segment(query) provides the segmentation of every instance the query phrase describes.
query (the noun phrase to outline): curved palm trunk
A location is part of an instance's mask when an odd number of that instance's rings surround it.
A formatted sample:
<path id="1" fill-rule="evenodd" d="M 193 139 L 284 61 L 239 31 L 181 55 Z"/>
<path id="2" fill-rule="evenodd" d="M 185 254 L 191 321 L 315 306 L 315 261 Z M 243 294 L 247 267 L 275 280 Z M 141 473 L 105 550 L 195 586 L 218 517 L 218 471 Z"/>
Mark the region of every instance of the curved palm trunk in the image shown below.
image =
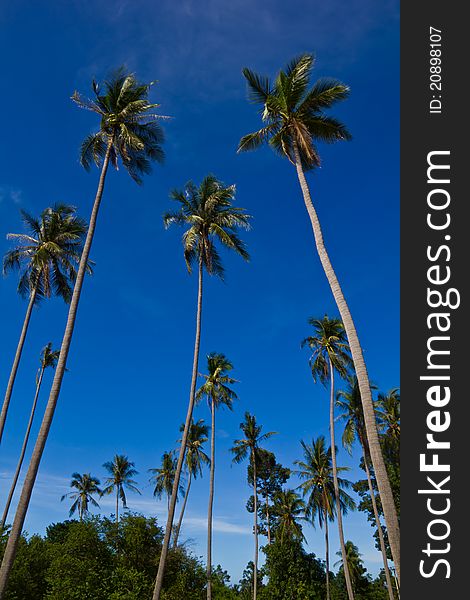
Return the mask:
<path id="1" fill-rule="evenodd" d="M 331 448 L 334 487 L 336 507 L 338 528 L 343 567 L 348 595 L 349 600 L 354 600 L 354 596 L 353 591 L 350 574 L 348 566 L 345 546 L 341 506 L 340 501 L 338 480 L 337 473 L 336 454 L 334 424 L 334 369 L 330 358 L 329 362 L 330 376 L 330 426 Z"/>
<path id="2" fill-rule="evenodd" d="M 257 520 L 258 516 L 257 495 L 257 482 L 256 463 L 256 459 L 254 451 L 253 453 L 253 474 L 254 496 L 254 532 L 255 544 L 254 567 L 254 573 L 253 596 L 253 600 L 257 600 L 257 582 L 258 560 L 258 529 Z"/>
<path id="3" fill-rule="evenodd" d="M 8 540 L 0 570 L 0 599 L 4 598 L 10 572 L 14 561 L 19 541 L 42 456 L 52 422 L 61 386 L 74 329 L 78 306 L 96 225 L 99 209 L 101 203 L 110 156 L 112 139 L 107 149 L 102 168 L 90 219 L 89 226 L 80 261 L 69 310 L 58 361 L 47 405 L 23 486 L 11 532 Z"/>
<path id="4" fill-rule="evenodd" d="M 363 456 L 364 462 L 372 505 L 377 529 L 383 561 L 386 580 L 389 598 L 389 600 L 394 600 L 394 596 L 386 552 L 385 544 L 377 507 L 370 471 L 368 463 L 368 459 L 363 440 L 361 438 L 361 443 L 363 451 Z"/>
<path id="5" fill-rule="evenodd" d="M 36 297 L 37 289 L 33 288 L 27 308 L 26 313 L 17 347 L 8 382 L 0 416 L 0 444 L 2 439 L 6 420 L 12 393 L 25 340 L 31 317 L 32 311 Z"/>
<path id="6" fill-rule="evenodd" d="M 187 486 L 183 503 L 179 519 L 176 530 L 174 534 L 173 547 L 176 548 L 177 546 L 179 536 L 181 528 L 186 507 L 192 480 L 192 473 L 190 469 L 189 474 L 188 484 Z"/>
<path id="7" fill-rule="evenodd" d="M 328 515 L 326 507 L 325 509 L 325 543 L 326 565 L 326 596 L 327 600 L 330 600 L 330 592 L 329 571 L 329 542 L 328 519 Z"/>
<path id="8" fill-rule="evenodd" d="M 4 510 L 0 526 L 0 531 L 3 531 L 4 529 L 11 503 L 16 487 L 21 470 L 25 454 L 34 417 L 45 368 L 43 365 L 40 370 L 39 376 L 37 382 L 35 394 L 26 431 L 25 434 L 18 462 Z"/>
<path id="9" fill-rule="evenodd" d="M 214 489 L 215 471 L 215 405 L 213 397 L 211 403 L 211 456 L 210 479 L 210 484 L 208 510 L 208 528 L 207 551 L 207 600 L 212 600 L 212 583 L 211 579 L 212 571 L 212 532 L 213 510 Z"/>
<path id="10" fill-rule="evenodd" d="M 156 580 L 153 595 L 153 600 L 159 600 L 162 588 L 165 567 L 169 546 L 174 516 L 177 497 L 186 448 L 187 440 L 194 407 L 198 365 L 200 342 L 202 311 L 203 279 L 203 265 L 201 256 L 199 260 L 198 275 L 198 291 L 195 340 L 191 387 L 186 419 L 180 448 L 170 504 L 170 508 L 168 516 Z"/>
<path id="11" fill-rule="evenodd" d="M 398 517 L 389 480 L 380 446 L 368 375 L 362 351 L 355 326 L 349 308 L 330 260 L 324 243 L 322 231 L 318 217 L 311 199 L 309 188 L 302 167 L 298 148 L 294 144 L 295 165 L 306 208 L 311 222 L 318 254 L 345 328 L 349 343 L 360 390 L 369 449 L 383 508 L 392 554 L 397 573 L 398 581 L 400 577 L 400 539 Z"/>

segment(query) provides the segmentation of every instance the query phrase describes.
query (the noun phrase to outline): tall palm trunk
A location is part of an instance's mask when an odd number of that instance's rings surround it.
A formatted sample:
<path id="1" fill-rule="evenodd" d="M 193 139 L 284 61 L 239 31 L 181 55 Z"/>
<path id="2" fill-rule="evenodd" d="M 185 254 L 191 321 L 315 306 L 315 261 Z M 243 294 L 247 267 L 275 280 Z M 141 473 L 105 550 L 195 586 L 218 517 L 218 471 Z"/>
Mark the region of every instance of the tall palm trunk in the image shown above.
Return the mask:
<path id="1" fill-rule="evenodd" d="M 208 528 L 207 551 L 207 600 L 212 600 L 212 532 L 213 510 L 214 487 L 215 471 L 215 406 L 214 397 L 211 400 L 211 455 L 210 478 L 210 484 L 208 510 Z"/>
<path id="2" fill-rule="evenodd" d="M 328 512 L 325 503 L 325 544 L 326 566 L 326 596 L 327 600 L 330 600 L 330 593 L 329 570 L 329 542 L 328 519 Z M 325 500 L 326 503 L 326 497 Z"/>
<path id="3" fill-rule="evenodd" d="M 173 548 L 177 547 L 178 540 L 181 528 L 186 507 L 189 495 L 189 493 L 192 481 L 192 473 L 190 468 L 189 473 L 189 477 L 184 499 L 180 515 L 175 533 L 174 532 Z"/>
<path id="4" fill-rule="evenodd" d="M 383 533 L 380 521 L 372 482 L 364 440 L 361 439 L 361 443 L 363 451 L 363 456 L 364 462 L 372 505 L 377 529 L 382 556 L 389 598 L 389 600 L 395 600 L 393 590 L 387 557 Z"/>
<path id="5" fill-rule="evenodd" d="M 333 478 L 338 528 L 342 559 L 347 591 L 349 600 L 354 600 L 354 596 L 353 591 L 350 574 L 348 566 L 344 538 L 343 524 L 338 481 L 337 473 L 336 454 L 334 424 L 334 368 L 330 359 L 329 358 L 330 382 L 330 426 L 331 448 Z"/>
<path id="6" fill-rule="evenodd" d="M 42 456 L 52 422 L 61 386 L 74 329 L 78 306 L 96 225 L 99 209 L 101 203 L 113 140 L 108 143 L 90 219 L 89 226 L 80 261 L 69 310 L 58 361 L 47 405 L 23 486 L 12 528 L 5 551 L 0 571 L 0 600 L 4 598 L 10 572 L 14 561 L 19 541 Z"/>
<path id="7" fill-rule="evenodd" d="M 196 322 L 196 330 L 193 363 L 192 376 L 189 400 L 186 419 L 178 458 L 169 511 L 166 527 L 153 596 L 153 600 L 159 600 L 162 588 L 165 567 L 171 535 L 177 497 L 186 448 L 187 440 L 193 412 L 195 400 L 200 342 L 202 311 L 203 279 L 203 270 L 202 253 L 199 258 L 198 277 L 198 292 Z"/>
<path id="8" fill-rule="evenodd" d="M 35 301 L 37 293 L 37 288 L 34 287 L 31 294 L 17 347 L 9 378 L 0 416 L 0 444 L 2 439 L 9 406 L 19 364 L 25 340 L 31 317 L 32 311 Z"/>
<path id="9" fill-rule="evenodd" d="M 45 368 L 46 367 L 42 366 L 37 381 L 35 394 L 32 406 L 28 423 L 15 473 L 13 479 L 2 517 L 0 528 L 1 533 L 4 529 L 11 503 L 16 487 L 21 470 L 25 454 L 34 417 Z"/>
<path id="10" fill-rule="evenodd" d="M 400 537 L 397 513 L 389 480 L 380 446 L 368 375 L 362 351 L 355 326 L 349 308 L 330 260 L 324 242 L 321 227 L 316 211 L 312 202 L 308 185 L 303 170 L 298 148 L 294 144 L 294 156 L 297 173 L 305 204 L 311 223 L 319 257 L 339 311 L 348 339 L 360 390 L 369 449 L 383 508 L 392 554 L 396 569 L 398 580 L 400 579 Z"/>
<path id="11" fill-rule="evenodd" d="M 256 460 L 256 455 L 253 450 L 253 475 L 254 497 L 254 533 L 255 543 L 254 566 L 254 577 L 253 596 L 253 600 L 257 600 L 257 582 L 258 560 L 258 529 L 257 520 L 258 516 L 257 495 L 257 483 Z"/>

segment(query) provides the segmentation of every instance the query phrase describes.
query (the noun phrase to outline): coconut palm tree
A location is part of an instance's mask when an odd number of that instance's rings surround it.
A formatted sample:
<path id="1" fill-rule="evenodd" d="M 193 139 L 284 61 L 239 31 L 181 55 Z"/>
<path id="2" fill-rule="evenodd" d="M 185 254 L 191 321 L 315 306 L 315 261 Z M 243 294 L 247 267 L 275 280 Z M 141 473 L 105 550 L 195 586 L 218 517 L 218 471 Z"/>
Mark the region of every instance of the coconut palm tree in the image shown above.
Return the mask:
<path id="1" fill-rule="evenodd" d="M 384 442 L 398 451 L 400 446 L 400 393 L 399 388 L 393 388 L 387 394 L 379 393 L 378 396 L 376 406 L 377 419 L 380 431 L 383 435 Z"/>
<path id="2" fill-rule="evenodd" d="M 351 455 L 353 443 L 357 440 L 361 446 L 370 495 L 380 544 L 389 599 L 394 600 L 393 588 L 388 563 L 386 550 L 382 528 L 380 521 L 371 474 L 369 466 L 370 459 L 365 428 L 363 411 L 358 381 L 356 375 L 349 375 L 347 381 L 347 389 L 338 391 L 336 399 L 336 403 L 338 407 L 342 412 L 338 418 L 344 421 L 344 430 L 342 438 L 343 445 Z M 375 390 L 377 386 L 372 386 Z"/>
<path id="3" fill-rule="evenodd" d="M 253 600 L 256 600 L 257 594 L 257 579 L 258 557 L 258 525 L 257 521 L 258 513 L 257 480 L 257 459 L 258 451 L 261 447 L 261 443 L 265 441 L 278 432 L 269 432 L 262 434 L 262 426 L 257 424 L 255 416 L 250 414 L 249 412 L 245 412 L 245 421 L 239 424 L 245 438 L 235 440 L 234 445 L 231 450 L 234 456 L 232 461 L 238 464 L 247 458 L 251 463 L 253 474 L 254 506 L 254 535 L 255 543 L 254 566 Z"/>
<path id="4" fill-rule="evenodd" d="M 342 322 L 335 318 L 331 319 L 326 315 L 321 319 L 311 318 L 307 321 L 314 329 L 314 334 L 302 340 L 302 346 L 308 345 L 311 352 L 309 363 L 314 382 L 320 382 L 324 384 L 330 383 L 330 419 L 329 424 L 331 444 L 331 452 L 337 519 L 341 550 L 345 559 L 344 537 L 342 515 L 340 505 L 339 485 L 337 475 L 335 435 L 334 427 L 335 419 L 334 415 L 335 399 L 335 372 L 345 379 L 351 362 L 346 335 Z M 346 563 L 344 571 L 349 600 L 355 600 Z"/>
<path id="5" fill-rule="evenodd" d="M 380 446 L 369 380 L 361 346 L 349 307 L 327 252 L 319 219 L 312 200 L 305 172 L 319 166 L 320 158 L 316 145 L 317 141 L 330 143 L 351 138 L 346 126 L 324 112 L 336 103 L 348 97 L 349 87 L 338 81 L 330 78 L 322 78 L 309 87 L 314 60 L 313 55 L 306 53 L 293 60 L 286 69 L 280 71 L 274 83 L 246 68 L 242 71 L 248 83 L 250 101 L 262 105 L 263 128 L 243 137 L 239 143 L 238 152 L 256 149 L 267 142 L 275 152 L 288 159 L 295 166 L 304 201 L 313 231 L 317 251 L 347 333 L 354 365 L 358 378 L 364 410 L 366 430 L 372 461 L 383 506 L 393 556 L 399 578 L 400 567 L 399 554 L 399 525 L 392 492 Z"/>
<path id="6" fill-rule="evenodd" d="M 362 562 L 361 555 L 358 550 L 358 547 L 348 540 L 345 545 L 346 549 L 346 564 L 351 575 L 352 583 L 354 590 L 357 590 L 358 583 L 364 575 L 366 571 Z M 335 567 L 340 566 L 344 570 L 344 559 L 341 552 L 335 553 L 342 558 L 335 563 Z"/>
<path id="7" fill-rule="evenodd" d="M 50 368 L 55 369 L 60 351 L 53 351 L 51 341 L 42 349 L 40 356 L 40 367 L 36 376 L 36 389 L 32 405 L 31 411 L 17 465 L 12 482 L 5 506 L 0 527 L 0 531 L 3 531 L 4 529 L 11 503 L 16 487 L 21 470 L 29 438 L 32 425 L 34 418 L 45 369 Z"/>
<path id="8" fill-rule="evenodd" d="M 222 354 L 212 353 L 207 356 L 207 368 L 208 374 L 203 375 L 205 382 L 196 393 L 196 401 L 200 401 L 205 396 L 207 399 L 211 414 L 211 446 L 210 469 L 210 484 L 208 508 L 207 568 L 207 599 L 211 600 L 212 596 L 212 535 L 214 488 L 215 472 L 215 414 L 217 409 L 224 405 L 232 411 L 233 400 L 237 398 L 236 394 L 229 386 L 237 382 L 228 373 L 233 370 L 233 364 Z"/>
<path id="9" fill-rule="evenodd" d="M 70 302 L 73 284 L 76 278 L 76 267 L 79 263 L 87 228 L 86 222 L 77 216 L 75 207 L 63 204 L 56 204 L 55 206 L 46 208 L 37 219 L 24 211 L 20 211 L 27 233 L 9 233 L 6 238 L 15 241 L 16 245 L 5 254 L 3 262 L 3 271 L 4 275 L 17 268 L 20 272 L 18 292 L 21 297 L 29 299 L 25 317 L 10 374 L 0 416 L 0 443 L 2 438 L 14 384 L 32 313 L 33 308 L 42 299 L 56 295 L 62 298 L 66 303 Z M 91 271 L 89 263 L 87 270 Z"/>
<path id="10" fill-rule="evenodd" d="M 299 521 L 304 520 L 304 516 L 306 507 L 304 502 L 294 490 L 282 490 L 274 496 L 273 512 L 278 520 L 275 534 L 282 544 L 286 540 L 292 539 L 302 541 L 306 540 L 302 531 L 302 527 Z"/>
<path id="11" fill-rule="evenodd" d="M 155 484 L 153 495 L 160 500 L 165 493 L 167 497 L 167 506 L 169 510 L 169 506 L 176 470 L 177 459 L 174 455 L 175 453 L 173 450 L 169 452 L 165 452 L 162 456 L 160 468 L 153 468 L 148 470 L 154 475 L 150 478 L 150 482 Z M 180 487 L 180 494 L 184 493 L 183 487 Z"/>
<path id="12" fill-rule="evenodd" d="M 133 74 L 129 74 L 121 69 L 115 73 L 105 82 L 103 92 L 96 82 L 93 82 L 94 99 L 89 101 L 76 92 L 71 98 L 77 105 L 96 114 L 100 120 L 99 131 L 86 137 L 81 148 L 80 160 L 85 169 L 89 169 L 93 161 L 101 170 L 98 185 L 72 295 L 58 362 L 47 405 L 25 480 L 0 570 L 0 597 L 4 594 L 17 549 L 20 537 L 40 463 L 52 422 L 62 383 L 76 319 L 77 311 L 97 222 L 98 214 L 103 195 L 106 177 L 110 163 L 117 169 L 119 161 L 136 182 L 141 183 L 142 175 L 151 172 L 151 161 L 163 161 L 162 143 L 163 139 L 162 131 L 157 121 L 161 116 L 151 113 L 158 105 L 148 102 L 148 96 L 151 85 L 139 83 Z"/>
<path id="13" fill-rule="evenodd" d="M 326 448 L 324 436 L 319 436 L 317 440 L 313 439 L 311 445 L 301 441 L 303 452 L 303 460 L 293 462 L 300 468 L 295 473 L 303 480 L 299 487 L 302 491 L 303 496 L 307 498 L 305 512 L 306 518 L 314 523 L 316 518 L 321 528 L 325 528 L 326 583 L 327 599 L 330 600 L 329 569 L 329 536 L 328 521 L 333 522 L 336 514 L 335 490 L 333 472 L 331 447 Z M 351 487 L 351 482 L 338 476 L 338 483 L 341 513 L 346 514 L 348 510 L 354 510 L 355 504 L 353 500 L 345 491 Z M 348 467 L 336 466 L 337 474 L 347 471 Z"/>
<path id="14" fill-rule="evenodd" d="M 174 536 L 173 545 L 177 546 L 179 536 L 186 507 L 190 489 L 193 477 L 195 480 L 198 476 L 202 476 L 202 467 L 211 463 L 210 459 L 203 450 L 203 445 L 208 441 L 208 426 L 204 424 L 204 420 L 200 419 L 196 422 L 192 421 L 189 429 L 186 447 L 185 461 L 185 465 L 188 475 L 188 482 L 180 515 Z M 180 432 L 184 432 L 184 422 L 180 428 Z"/>
<path id="15" fill-rule="evenodd" d="M 192 272 L 193 266 L 197 264 L 198 276 L 198 288 L 195 341 L 190 391 L 186 419 L 178 458 L 177 469 L 156 580 L 153 596 L 153 600 L 159 600 L 163 582 L 163 578 L 175 511 L 176 500 L 183 464 L 189 429 L 191 423 L 195 399 L 201 329 L 203 287 L 203 272 L 223 278 L 224 270 L 216 245 L 217 241 L 226 248 L 235 252 L 247 261 L 249 256 L 244 243 L 236 233 L 240 228 L 249 229 L 250 216 L 241 208 L 233 206 L 235 195 L 235 186 L 226 186 L 212 175 L 207 175 L 198 188 L 190 181 L 182 191 L 173 191 L 170 197 L 181 206 L 177 212 L 169 212 L 164 215 L 164 223 L 166 228 L 173 224 L 178 224 L 186 227 L 183 237 L 184 257 L 188 271 Z"/>
<path id="16" fill-rule="evenodd" d="M 102 465 L 110 476 L 105 479 L 105 486 L 101 495 L 108 495 L 115 492 L 116 496 L 116 515 L 115 513 L 116 526 L 119 522 L 119 500 L 121 500 L 124 509 L 127 509 L 127 500 L 125 492 L 126 489 L 136 493 L 141 494 L 140 490 L 137 487 L 136 481 L 132 479 L 138 472 L 135 468 L 134 462 L 129 461 L 127 456 L 121 455 L 115 455 L 112 461 L 108 461 Z"/>
<path id="17" fill-rule="evenodd" d="M 80 523 L 82 521 L 84 516 L 89 512 L 88 509 L 89 503 L 98 508 L 99 508 L 99 504 L 93 497 L 94 494 L 102 496 L 103 492 L 99 487 L 101 481 L 89 473 L 81 474 L 76 472 L 72 474 L 72 476 L 70 487 L 76 490 L 63 495 L 60 500 L 62 501 L 67 498 L 71 498 L 73 502 L 68 515 L 71 516 L 78 510 Z"/>

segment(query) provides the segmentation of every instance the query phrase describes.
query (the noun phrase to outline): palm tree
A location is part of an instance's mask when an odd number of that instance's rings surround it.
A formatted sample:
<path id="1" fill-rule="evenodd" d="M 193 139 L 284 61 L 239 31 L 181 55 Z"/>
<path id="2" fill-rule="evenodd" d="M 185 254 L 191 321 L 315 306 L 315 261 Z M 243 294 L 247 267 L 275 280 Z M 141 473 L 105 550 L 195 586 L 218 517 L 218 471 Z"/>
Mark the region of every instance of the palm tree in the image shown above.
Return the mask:
<path id="1" fill-rule="evenodd" d="M 305 538 L 302 532 L 302 527 L 299 521 L 304 519 L 304 516 L 306 507 L 304 502 L 294 490 L 282 490 L 275 495 L 274 499 L 273 512 L 276 516 L 278 520 L 276 527 L 276 536 L 279 535 L 279 539 L 281 543 L 287 540 L 296 540 L 303 541 Z"/>
<path id="2" fill-rule="evenodd" d="M 5 254 L 3 262 L 3 271 L 4 275 L 15 269 L 20 271 L 18 292 L 22 298 L 29 298 L 27 309 L 9 378 L 0 416 L 0 443 L 2 438 L 14 384 L 32 313 L 33 307 L 43 298 L 49 298 L 54 294 L 61 297 L 66 303 L 70 302 L 73 284 L 76 278 L 76 266 L 79 262 L 87 227 L 86 222 L 77 216 L 74 207 L 57 203 L 55 206 L 46 208 L 38 219 L 21 210 L 22 219 L 27 229 L 27 233 L 8 233 L 7 238 L 16 241 L 17 245 Z M 89 264 L 87 269 L 91 271 Z"/>
<path id="3" fill-rule="evenodd" d="M 376 405 L 377 419 L 380 431 L 383 433 L 385 443 L 396 449 L 400 448 L 400 393 L 399 388 L 394 388 L 385 394 L 379 392 Z"/>
<path id="4" fill-rule="evenodd" d="M 198 273 L 198 288 L 195 341 L 190 392 L 187 412 L 178 459 L 176 474 L 157 575 L 153 596 L 153 600 L 159 600 L 163 582 L 163 578 L 173 524 L 177 496 L 189 431 L 194 407 L 197 377 L 201 328 L 203 286 L 203 272 L 223 278 L 224 270 L 216 245 L 217 241 L 227 248 L 234 251 L 247 261 L 249 256 L 244 244 L 237 234 L 238 229 L 249 229 L 250 216 L 246 214 L 243 208 L 236 207 L 232 204 L 235 197 L 235 186 L 225 186 L 212 175 L 207 175 L 198 188 L 190 181 L 182 191 L 172 191 L 171 198 L 181 206 L 177 212 L 169 212 L 164 215 L 164 223 L 167 228 L 173 223 L 188 227 L 183 235 L 184 256 L 188 272 L 192 272 L 193 265 L 197 263 Z"/>
<path id="5" fill-rule="evenodd" d="M 139 494 L 141 493 L 137 487 L 137 483 L 132 478 L 138 473 L 133 462 L 129 461 L 127 456 L 121 455 L 115 455 L 112 461 L 108 461 L 102 465 L 110 475 L 105 480 L 105 486 L 101 495 L 108 495 L 114 492 L 116 493 L 116 515 L 115 513 L 116 526 L 119 522 L 119 498 L 125 510 L 127 507 L 127 501 L 125 491 L 126 489 Z"/>
<path id="6" fill-rule="evenodd" d="M 329 319 L 326 314 L 322 319 L 310 318 L 308 322 L 314 329 L 314 335 L 305 338 L 302 342 L 302 346 L 308 345 L 312 353 L 309 362 L 313 378 L 315 382 L 319 381 L 324 384 L 330 383 L 330 419 L 329 424 L 331 444 L 331 452 L 337 519 L 341 550 L 345 562 L 345 551 L 343 526 L 336 461 L 336 451 L 334 425 L 335 420 L 334 416 L 335 370 L 344 379 L 347 375 L 347 370 L 350 364 L 349 349 L 345 332 L 342 322 L 337 318 Z M 354 600 L 353 590 L 346 563 L 344 570 L 349 600 Z"/>
<path id="7" fill-rule="evenodd" d="M 331 447 L 326 448 L 324 436 L 319 436 L 317 440 L 313 439 L 311 445 L 301 441 L 303 452 L 303 461 L 293 461 L 300 468 L 296 473 L 303 481 L 299 487 L 302 491 L 303 496 L 307 498 L 305 515 L 314 523 L 316 517 L 321 528 L 325 527 L 326 582 L 327 600 L 330 600 L 329 571 L 329 538 L 328 521 L 332 522 L 336 514 L 335 492 L 333 472 Z M 345 490 L 351 488 L 351 482 L 338 476 L 338 482 L 341 513 L 346 514 L 348 510 L 354 510 L 355 503 Z M 338 474 L 348 470 L 350 468 L 337 466 L 336 470 Z"/>
<path id="8" fill-rule="evenodd" d="M 20 537 L 40 463 L 51 425 L 60 391 L 75 324 L 78 306 L 95 230 L 109 163 L 117 168 L 119 160 L 133 179 L 139 183 L 143 174 L 151 172 L 151 161 L 163 161 L 163 152 L 161 146 L 163 139 L 162 131 L 157 121 L 160 117 L 150 112 L 158 105 L 149 103 L 148 96 L 151 85 L 138 83 L 134 75 L 126 73 L 121 69 L 105 82 L 103 94 L 97 84 L 93 81 L 94 100 L 83 99 L 76 91 L 72 98 L 76 104 L 97 114 L 100 119 L 100 128 L 97 133 L 89 135 L 82 144 L 80 161 L 87 170 L 93 161 L 101 168 L 101 172 L 72 296 L 58 362 L 45 413 L 33 452 L 0 570 L 0 597 L 4 594 L 17 549 Z"/>
<path id="9" fill-rule="evenodd" d="M 348 377 L 347 382 L 348 386 L 346 390 L 338 391 L 336 401 L 337 406 L 344 412 L 337 418 L 345 421 L 344 430 L 342 438 L 343 445 L 351 455 L 354 441 L 358 440 L 362 448 L 363 458 L 368 484 L 382 555 L 387 586 L 389 596 L 390 600 L 394 600 L 394 596 L 388 563 L 383 533 L 375 497 L 369 465 L 370 459 L 364 422 L 364 418 L 360 393 L 357 377 L 354 375 Z M 375 390 L 377 386 L 372 386 Z"/>
<path id="10" fill-rule="evenodd" d="M 210 469 L 210 486 L 208 508 L 207 568 L 207 599 L 211 600 L 212 596 L 212 535 L 214 488 L 215 472 L 215 414 L 217 409 L 224 405 L 232 411 L 233 400 L 237 398 L 236 394 L 229 386 L 238 381 L 230 377 L 228 373 L 233 370 L 233 364 L 222 354 L 212 353 L 207 356 L 207 375 L 203 375 L 205 382 L 199 389 L 196 394 L 196 400 L 200 401 L 205 395 L 211 412 L 211 446 Z"/>
<path id="11" fill-rule="evenodd" d="M 61 502 L 66 498 L 74 499 L 68 515 L 71 516 L 78 510 L 80 523 L 82 521 L 84 516 L 89 512 L 88 509 L 89 504 L 99 508 L 97 501 L 93 498 L 93 494 L 102 495 L 103 493 L 99 486 L 101 481 L 89 473 L 81 474 L 76 472 L 72 474 L 72 476 L 70 487 L 77 491 L 75 491 L 65 494 L 61 498 Z"/>
<path id="12" fill-rule="evenodd" d="M 192 421 L 189 429 L 186 448 L 185 460 L 185 464 L 188 475 L 188 482 L 180 515 L 177 526 L 175 531 L 173 544 L 176 549 L 188 498 L 193 477 L 195 480 L 199 474 L 202 478 L 202 467 L 211 463 L 210 459 L 202 448 L 208 439 L 208 426 L 204 424 L 203 418 L 196 422 Z M 180 432 L 184 432 L 184 422 L 180 428 Z"/>
<path id="13" fill-rule="evenodd" d="M 23 462 L 36 409 L 38 399 L 42 383 L 44 372 L 46 368 L 55 369 L 60 351 L 53 351 L 51 341 L 42 349 L 40 356 L 40 367 L 36 376 L 36 389 L 31 411 L 17 465 L 5 506 L 0 527 L 0 531 L 4 530 L 5 525 L 13 496 L 15 491 Z"/>
<path id="14" fill-rule="evenodd" d="M 364 576 L 365 570 L 361 557 L 362 556 L 359 552 L 357 547 L 352 542 L 348 540 L 345 545 L 346 549 L 346 563 L 352 579 L 354 589 L 356 590 L 359 580 Z M 335 566 L 340 566 L 340 564 L 344 571 L 345 558 L 340 558 L 340 560 L 335 563 Z M 342 556 L 341 552 L 337 552 L 337 556 Z"/>
<path id="15" fill-rule="evenodd" d="M 165 493 L 167 497 L 167 506 L 169 510 L 169 506 L 176 470 L 176 466 L 177 460 L 174 455 L 174 451 L 173 451 L 163 453 L 161 461 L 161 467 L 149 469 L 149 472 L 154 473 L 149 481 L 155 484 L 153 495 L 160 500 Z M 180 488 L 180 493 L 184 493 L 182 488 Z"/>
<path id="16" fill-rule="evenodd" d="M 233 462 L 240 463 L 248 457 L 252 467 L 253 471 L 254 509 L 254 532 L 255 544 L 254 567 L 253 600 L 256 600 L 257 594 L 257 579 L 258 557 L 258 526 L 257 522 L 258 512 L 257 483 L 257 455 L 260 448 L 260 444 L 278 432 L 270 432 L 262 434 L 262 426 L 257 424 L 255 416 L 245 411 L 245 418 L 244 422 L 240 423 L 240 428 L 246 437 L 234 441 L 234 446 L 230 449 L 234 455 Z"/>
<path id="17" fill-rule="evenodd" d="M 248 83 L 250 100 L 262 106 L 263 128 L 243 137 L 239 144 L 238 151 L 254 150 L 267 142 L 275 152 L 288 159 L 295 166 L 304 201 L 312 226 L 317 251 L 336 303 L 348 338 L 355 369 L 358 377 L 364 411 L 366 430 L 372 461 L 383 506 L 393 556 L 399 578 L 400 567 L 399 554 L 399 525 L 392 492 L 380 446 L 367 370 L 355 325 L 343 292 L 327 252 L 318 216 L 312 201 L 305 172 L 320 165 L 320 157 L 315 144 L 319 141 L 328 143 L 350 139 L 350 134 L 341 122 L 325 114 L 325 110 L 348 97 L 349 88 L 340 82 L 330 78 L 319 79 L 309 90 L 309 84 L 314 61 L 313 54 L 303 54 L 291 62 L 284 71 L 280 71 L 274 83 L 246 68 L 242 71 Z"/>

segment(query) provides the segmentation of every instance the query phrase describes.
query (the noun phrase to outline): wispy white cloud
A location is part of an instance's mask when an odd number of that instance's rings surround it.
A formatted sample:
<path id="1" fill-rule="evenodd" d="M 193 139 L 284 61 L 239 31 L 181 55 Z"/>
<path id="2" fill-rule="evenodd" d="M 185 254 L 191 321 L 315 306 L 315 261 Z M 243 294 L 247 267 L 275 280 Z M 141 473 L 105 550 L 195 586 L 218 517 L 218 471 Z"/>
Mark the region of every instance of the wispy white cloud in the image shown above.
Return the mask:
<path id="1" fill-rule="evenodd" d="M 215 517 L 213 520 L 213 532 L 232 534 L 251 535 L 252 531 L 249 527 L 230 522 L 230 521 L 223 517 Z M 207 519 L 203 517 L 188 516 L 185 520 L 185 527 L 189 527 L 193 531 L 207 531 Z"/>
<path id="2" fill-rule="evenodd" d="M 22 191 L 19 189 L 10 185 L 0 184 L 0 204 L 7 202 L 12 202 L 13 204 L 18 205 L 22 203 Z"/>
<path id="3" fill-rule="evenodd" d="M 70 478 L 58 476 L 50 473 L 40 473 L 34 489 L 31 506 L 42 511 L 46 521 L 50 518 L 57 518 L 58 514 L 67 512 L 68 506 L 64 503 L 60 502 L 60 498 L 69 490 Z M 131 492 L 127 494 L 128 510 L 132 512 L 140 512 L 147 515 L 157 516 L 161 522 L 165 522 L 167 513 L 166 501 L 159 501 L 151 497 L 141 496 Z M 234 523 L 227 517 L 215 515 L 213 522 L 213 531 L 217 533 L 245 535 L 251 535 L 252 531 L 249 527 Z M 195 533 L 207 531 L 207 520 L 206 516 L 192 515 L 188 513 L 184 520 L 185 528 Z M 115 496 L 109 495 L 99 499 L 100 508 L 103 513 L 112 513 L 115 509 Z M 0 474 L 0 487 L 2 491 L 1 497 L 6 494 L 13 472 L 3 470 Z M 21 490 L 23 479 L 19 479 L 17 493 Z"/>

